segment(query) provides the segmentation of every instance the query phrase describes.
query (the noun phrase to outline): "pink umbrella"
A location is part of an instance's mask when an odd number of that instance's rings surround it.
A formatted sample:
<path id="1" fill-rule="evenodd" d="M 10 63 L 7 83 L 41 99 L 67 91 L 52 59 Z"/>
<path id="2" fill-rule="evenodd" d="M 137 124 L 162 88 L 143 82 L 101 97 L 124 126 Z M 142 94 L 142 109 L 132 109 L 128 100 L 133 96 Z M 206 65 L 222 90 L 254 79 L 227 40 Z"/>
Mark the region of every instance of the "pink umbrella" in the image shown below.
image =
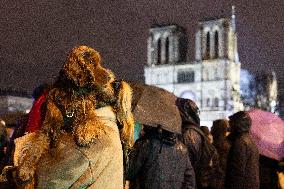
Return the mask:
<path id="1" fill-rule="evenodd" d="M 254 141 L 258 147 L 260 154 L 273 159 L 280 160 L 284 157 L 284 121 L 276 115 L 270 112 L 268 112 L 258 109 L 253 109 L 249 111 L 249 114 L 252 120 L 252 125 L 250 131 L 250 133 Z"/>

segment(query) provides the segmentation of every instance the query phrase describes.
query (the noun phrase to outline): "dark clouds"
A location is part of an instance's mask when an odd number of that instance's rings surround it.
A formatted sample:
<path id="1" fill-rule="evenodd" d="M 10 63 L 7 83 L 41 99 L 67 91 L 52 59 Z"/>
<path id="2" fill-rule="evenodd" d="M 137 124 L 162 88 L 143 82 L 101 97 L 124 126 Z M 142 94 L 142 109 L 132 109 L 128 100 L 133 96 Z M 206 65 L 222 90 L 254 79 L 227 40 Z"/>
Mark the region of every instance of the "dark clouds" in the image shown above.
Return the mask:
<path id="1" fill-rule="evenodd" d="M 216 1 L 200 0 L 196 1 L 174 0 L 118 0 L 114 1 L 108 0 L 103 1 L 87 0 L 60 0 L 54 1 L 44 0 L 30 1 L 2 0 L 0 4 L 0 63 L 1 69 L 0 88 L 12 87 L 17 89 L 30 91 L 37 85 L 46 81 L 51 81 L 57 74 L 66 57 L 69 50 L 74 46 L 80 44 L 90 45 L 100 51 L 107 67 L 111 68 L 120 78 L 137 81 L 144 81 L 143 67 L 146 62 L 148 29 L 155 23 L 176 23 L 186 28 L 189 40 L 189 61 L 194 59 L 194 35 L 198 21 L 204 17 L 225 16 L 229 17 L 231 13 L 231 5 L 236 5 L 239 56 L 243 67 L 253 71 L 263 69 L 269 70 L 275 69 L 279 78 L 284 79 L 283 75 L 284 69 L 282 64 L 284 60 L 283 54 L 284 2 L 280 0 L 271 1 L 261 0 L 240 1 L 236 2 L 225 0 Z"/>

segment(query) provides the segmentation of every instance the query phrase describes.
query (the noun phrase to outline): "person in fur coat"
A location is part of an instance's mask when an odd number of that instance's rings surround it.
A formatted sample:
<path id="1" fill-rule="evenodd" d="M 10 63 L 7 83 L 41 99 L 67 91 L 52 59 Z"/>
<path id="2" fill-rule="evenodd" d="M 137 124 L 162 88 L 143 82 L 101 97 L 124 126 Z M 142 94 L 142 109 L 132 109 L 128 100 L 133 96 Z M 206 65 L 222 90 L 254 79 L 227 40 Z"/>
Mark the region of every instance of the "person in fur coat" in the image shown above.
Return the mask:
<path id="1" fill-rule="evenodd" d="M 131 104 L 132 92 L 130 87 L 125 81 L 117 82 L 113 73 L 101 66 L 101 58 L 99 53 L 93 49 L 87 46 L 78 46 L 72 50 L 61 70 L 58 79 L 50 90 L 47 96 L 47 109 L 42 128 L 38 131 L 26 135 L 15 140 L 14 169 L 13 175 L 17 182 L 18 188 L 52 188 L 56 189 L 77 188 L 90 188 L 123 189 L 123 147 L 128 149 L 133 143 L 133 137 L 134 123 L 133 116 L 131 112 Z"/>

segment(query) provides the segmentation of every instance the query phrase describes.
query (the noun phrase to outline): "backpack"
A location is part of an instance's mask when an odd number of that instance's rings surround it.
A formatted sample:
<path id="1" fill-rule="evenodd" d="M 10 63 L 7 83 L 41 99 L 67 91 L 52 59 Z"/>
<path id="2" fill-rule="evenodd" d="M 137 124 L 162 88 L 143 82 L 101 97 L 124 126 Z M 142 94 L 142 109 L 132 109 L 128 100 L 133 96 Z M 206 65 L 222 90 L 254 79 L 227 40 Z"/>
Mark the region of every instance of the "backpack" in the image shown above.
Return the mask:
<path id="1" fill-rule="evenodd" d="M 210 188 L 219 189 L 221 184 L 221 181 L 223 177 L 223 173 L 219 164 L 219 156 L 215 147 L 212 145 L 207 137 L 201 129 L 197 127 L 189 127 L 189 129 L 192 129 L 196 131 L 201 136 L 202 142 L 201 151 L 201 155 L 198 163 L 197 164 L 195 172 L 197 184 L 198 188 L 204 188 L 208 187 Z"/>

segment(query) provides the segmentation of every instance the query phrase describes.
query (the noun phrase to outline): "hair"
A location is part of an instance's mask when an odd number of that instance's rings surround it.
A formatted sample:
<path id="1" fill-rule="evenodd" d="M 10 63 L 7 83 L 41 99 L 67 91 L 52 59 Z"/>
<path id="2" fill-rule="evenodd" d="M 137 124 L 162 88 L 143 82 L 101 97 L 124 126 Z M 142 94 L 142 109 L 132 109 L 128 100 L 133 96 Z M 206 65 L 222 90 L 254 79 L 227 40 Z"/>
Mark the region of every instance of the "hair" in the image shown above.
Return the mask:
<path id="1" fill-rule="evenodd" d="M 213 124 L 211 129 L 211 133 L 214 138 L 218 137 L 219 136 L 225 136 L 227 131 L 228 131 L 229 123 L 229 121 L 225 119 L 220 119 L 213 121 Z"/>
<path id="2" fill-rule="evenodd" d="M 132 91 L 131 87 L 126 82 L 122 81 L 120 85 L 120 88 L 118 94 L 118 101 L 116 106 L 117 114 L 117 118 L 122 127 L 120 130 L 120 136 L 123 143 L 123 144 L 127 146 L 132 147 L 134 143 L 134 119 L 133 115 L 131 111 Z"/>
<path id="3" fill-rule="evenodd" d="M 210 133 L 209 128 L 206 126 L 201 126 L 200 128 L 203 132 L 204 134 L 209 135 Z"/>
<path id="4" fill-rule="evenodd" d="M 236 113 L 230 116 L 229 115 L 230 122 L 230 126 L 232 130 L 232 132 L 236 132 L 239 133 L 244 132 L 248 132 L 251 126 L 252 122 L 252 121 L 247 111 L 240 111 Z"/>

